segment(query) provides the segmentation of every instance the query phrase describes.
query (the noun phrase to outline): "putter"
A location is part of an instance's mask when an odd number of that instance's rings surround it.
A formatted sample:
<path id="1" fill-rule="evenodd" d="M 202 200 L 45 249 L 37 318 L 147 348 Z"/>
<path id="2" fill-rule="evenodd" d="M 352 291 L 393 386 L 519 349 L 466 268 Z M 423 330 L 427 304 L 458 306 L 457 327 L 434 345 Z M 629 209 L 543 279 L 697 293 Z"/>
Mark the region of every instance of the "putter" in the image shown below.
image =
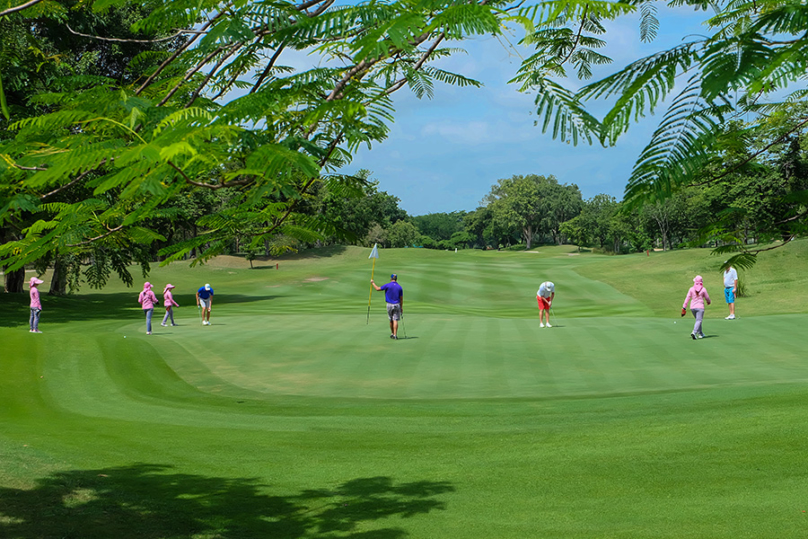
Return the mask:
<path id="1" fill-rule="evenodd" d="M 407 339 L 407 336 L 406 329 L 404 325 L 404 321 L 403 312 L 401 315 L 401 326 L 404 333 L 404 339 Z"/>

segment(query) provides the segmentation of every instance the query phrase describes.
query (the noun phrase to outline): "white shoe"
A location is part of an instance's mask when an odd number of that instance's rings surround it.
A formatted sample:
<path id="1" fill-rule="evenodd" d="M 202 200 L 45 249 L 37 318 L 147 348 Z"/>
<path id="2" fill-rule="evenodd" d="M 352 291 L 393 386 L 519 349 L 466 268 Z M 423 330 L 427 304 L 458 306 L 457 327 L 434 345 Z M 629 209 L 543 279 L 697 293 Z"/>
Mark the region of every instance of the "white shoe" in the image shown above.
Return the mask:
<path id="1" fill-rule="evenodd" d="M 550 323 L 548 322 L 546 325 L 547 328 L 551 328 L 552 327 Z"/>
<path id="2" fill-rule="evenodd" d="M 735 319 L 735 315 L 733 314 L 729 316 L 725 319 L 729 320 L 733 320 Z"/>
<path id="3" fill-rule="evenodd" d="M 166 327 L 166 324 L 165 323 L 161 323 L 162 328 L 163 327 Z"/>
<path id="4" fill-rule="evenodd" d="M 207 322 L 203 320 L 202 323 L 202 325 L 207 325 Z"/>
<path id="5" fill-rule="evenodd" d="M 543 323 L 540 323 L 540 328 L 544 328 L 545 327 Z"/>

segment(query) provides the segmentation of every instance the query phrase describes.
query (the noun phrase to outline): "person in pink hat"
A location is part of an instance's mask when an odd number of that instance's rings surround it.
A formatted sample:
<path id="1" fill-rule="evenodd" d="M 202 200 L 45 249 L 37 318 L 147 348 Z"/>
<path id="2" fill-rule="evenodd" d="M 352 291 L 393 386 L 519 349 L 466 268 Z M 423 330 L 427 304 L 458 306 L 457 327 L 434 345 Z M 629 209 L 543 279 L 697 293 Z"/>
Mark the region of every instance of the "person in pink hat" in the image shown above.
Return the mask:
<path id="1" fill-rule="evenodd" d="M 173 296 L 171 290 L 176 287 L 170 283 L 165 286 L 163 294 L 164 298 L 164 305 L 166 309 L 166 312 L 162 321 L 161 326 L 166 327 L 169 316 L 171 321 L 171 326 L 176 326 L 173 316 L 173 306 L 180 306 L 173 300 Z"/>
<path id="2" fill-rule="evenodd" d="M 694 279 L 694 285 L 690 288 L 683 304 L 681 315 L 685 316 L 688 302 L 690 302 L 690 309 L 695 318 L 695 324 L 691 336 L 693 340 L 699 339 L 705 337 L 702 328 L 702 324 L 705 308 L 705 300 L 707 305 L 711 304 L 710 296 L 703 284 L 703 278 L 698 274 Z"/>
<path id="3" fill-rule="evenodd" d="M 152 318 L 155 305 L 159 304 L 158 300 L 153 291 L 151 283 L 146 282 L 143 289 L 139 295 L 138 301 L 141 305 L 143 310 L 146 315 L 147 325 L 147 335 L 152 335 Z"/>
<path id="4" fill-rule="evenodd" d="M 29 324 L 31 333 L 42 333 L 38 328 L 42 308 L 39 291 L 37 287 L 38 285 L 44 282 L 36 277 L 32 277 L 29 282 L 30 290 L 30 311 Z"/>

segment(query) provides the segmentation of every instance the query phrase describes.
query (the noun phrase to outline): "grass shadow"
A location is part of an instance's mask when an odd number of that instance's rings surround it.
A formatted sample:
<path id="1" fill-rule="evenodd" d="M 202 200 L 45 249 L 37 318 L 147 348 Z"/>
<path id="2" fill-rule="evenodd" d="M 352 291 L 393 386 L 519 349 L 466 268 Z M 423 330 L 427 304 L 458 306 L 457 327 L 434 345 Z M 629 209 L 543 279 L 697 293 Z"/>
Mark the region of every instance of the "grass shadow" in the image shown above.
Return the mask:
<path id="1" fill-rule="evenodd" d="M 174 472 L 169 465 L 140 464 L 130 466 L 90 470 L 76 470 L 57 472 L 38 480 L 32 489 L 0 488 L 0 537 L 13 537 L 105 539 L 146 539 L 191 537 L 292 539 L 306 537 L 370 539 L 399 539 L 410 535 L 403 529 L 386 525 L 385 520 L 395 517 L 399 519 L 446 509 L 446 503 L 437 498 L 441 495 L 454 492 L 455 488 L 448 482 L 422 481 L 396 484 L 389 476 L 352 479 L 334 488 L 306 490 L 292 495 L 271 495 L 269 486 L 260 484 L 256 479 L 210 477 Z"/>

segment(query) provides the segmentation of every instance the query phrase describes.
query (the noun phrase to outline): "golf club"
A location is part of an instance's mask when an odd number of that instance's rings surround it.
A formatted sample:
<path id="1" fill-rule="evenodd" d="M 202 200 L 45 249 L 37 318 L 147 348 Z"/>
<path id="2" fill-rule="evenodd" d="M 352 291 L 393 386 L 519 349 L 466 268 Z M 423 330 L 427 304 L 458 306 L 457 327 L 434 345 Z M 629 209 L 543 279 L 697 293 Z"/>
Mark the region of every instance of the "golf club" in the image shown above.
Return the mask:
<path id="1" fill-rule="evenodd" d="M 404 320 L 403 313 L 402 311 L 400 319 L 401 323 L 401 326 L 404 333 L 404 339 L 407 339 L 407 335 L 405 326 L 404 325 Z"/>

